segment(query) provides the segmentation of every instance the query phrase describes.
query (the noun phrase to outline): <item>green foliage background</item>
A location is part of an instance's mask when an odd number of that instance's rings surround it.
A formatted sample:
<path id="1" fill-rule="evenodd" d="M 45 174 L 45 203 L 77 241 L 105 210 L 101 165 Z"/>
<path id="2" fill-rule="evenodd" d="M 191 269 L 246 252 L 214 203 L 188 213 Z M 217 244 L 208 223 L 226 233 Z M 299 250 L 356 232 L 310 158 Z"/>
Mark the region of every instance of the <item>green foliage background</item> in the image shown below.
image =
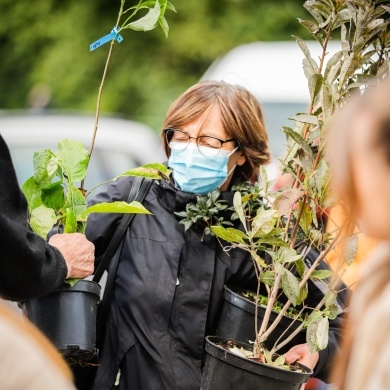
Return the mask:
<path id="1" fill-rule="evenodd" d="M 147 33 L 128 31 L 123 32 L 124 42 L 115 46 L 103 95 L 102 112 L 119 113 L 148 124 L 157 131 L 172 100 L 201 77 L 213 60 L 237 45 L 254 41 L 293 40 L 292 33 L 305 39 L 310 37 L 296 19 L 308 17 L 301 0 L 172 0 L 178 14 L 167 12 L 166 16 L 171 29 L 167 40 L 159 28 Z M 2 20 L 0 27 L 0 108 L 28 108 L 28 94 L 34 86 L 41 84 L 48 86 L 52 92 L 51 108 L 86 110 L 91 112 L 95 110 L 97 94 L 109 45 L 104 46 L 93 52 L 89 53 L 89 45 L 97 39 L 109 33 L 115 24 L 120 4 L 120 0 L 96 0 L 90 1 L 68 0 L 41 0 L 29 1 L 0 0 L 0 13 Z M 129 0 L 127 6 L 135 5 L 139 1 Z"/>

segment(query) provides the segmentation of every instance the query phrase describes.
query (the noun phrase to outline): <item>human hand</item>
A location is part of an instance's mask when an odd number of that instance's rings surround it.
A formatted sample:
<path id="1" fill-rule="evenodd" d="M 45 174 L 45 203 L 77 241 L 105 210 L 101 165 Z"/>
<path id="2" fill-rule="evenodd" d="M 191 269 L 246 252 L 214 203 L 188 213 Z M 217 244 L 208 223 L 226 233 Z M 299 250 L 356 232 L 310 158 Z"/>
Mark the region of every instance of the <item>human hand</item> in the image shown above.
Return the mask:
<path id="1" fill-rule="evenodd" d="M 48 242 L 51 245 L 59 249 L 65 260 L 68 270 L 67 278 L 84 278 L 92 274 L 94 270 L 94 244 L 87 239 L 84 234 L 78 233 L 66 233 L 62 234 L 56 234 L 51 237 Z"/>
<path id="2" fill-rule="evenodd" d="M 291 363 L 298 362 L 313 370 L 318 362 L 319 358 L 319 354 L 320 353 L 316 352 L 312 355 L 309 350 L 308 344 L 300 344 L 293 347 L 286 353 L 284 355 L 286 363 Z"/>

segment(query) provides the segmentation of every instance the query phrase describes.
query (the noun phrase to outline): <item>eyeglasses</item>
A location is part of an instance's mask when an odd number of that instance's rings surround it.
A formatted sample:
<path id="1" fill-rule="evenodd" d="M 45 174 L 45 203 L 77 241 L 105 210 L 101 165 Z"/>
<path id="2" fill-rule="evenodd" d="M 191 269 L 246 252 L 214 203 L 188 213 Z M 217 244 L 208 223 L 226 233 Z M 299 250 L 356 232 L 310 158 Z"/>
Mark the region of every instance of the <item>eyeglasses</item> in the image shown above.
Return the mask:
<path id="1" fill-rule="evenodd" d="M 185 132 L 181 130 L 175 129 L 164 129 L 164 131 L 167 143 L 171 149 L 181 151 L 186 149 L 191 139 L 194 139 L 197 145 L 199 152 L 206 157 L 213 157 L 217 156 L 224 143 L 232 142 L 236 140 L 233 138 L 224 140 L 211 136 L 205 136 L 191 137 Z"/>

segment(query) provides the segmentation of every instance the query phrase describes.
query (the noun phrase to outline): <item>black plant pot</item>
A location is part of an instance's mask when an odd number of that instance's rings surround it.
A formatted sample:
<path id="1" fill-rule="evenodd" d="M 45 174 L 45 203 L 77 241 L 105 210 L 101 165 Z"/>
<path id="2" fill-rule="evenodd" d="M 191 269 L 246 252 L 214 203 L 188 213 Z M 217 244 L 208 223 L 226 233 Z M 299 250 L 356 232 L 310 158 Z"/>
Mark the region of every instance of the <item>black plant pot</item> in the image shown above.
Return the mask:
<path id="1" fill-rule="evenodd" d="M 307 382 L 312 372 L 306 366 L 299 365 L 305 372 L 285 370 L 281 368 L 261 363 L 235 355 L 218 344 L 225 341 L 225 339 L 209 335 L 206 339 L 206 349 L 207 355 L 201 385 L 201 390 L 272 390 L 299 390 L 303 384 Z M 236 342 L 237 346 L 252 349 L 248 344 Z"/>
<path id="2" fill-rule="evenodd" d="M 247 290 L 237 288 L 229 286 L 225 286 L 224 297 L 224 302 L 222 312 L 216 332 L 217 336 L 224 338 L 247 343 L 254 341 L 256 336 L 255 327 L 255 303 L 247 298 L 243 297 L 241 293 Z M 292 318 L 284 316 L 276 329 L 272 332 L 265 344 L 270 350 L 284 331 L 283 339 L 287 338 L 300 324 L 299 320 L 294 322 Z M 278 352 L 283 354 L 288 351 L 292 346 L 304 343 L 306 342 L 306 333 L 304 330 L 299 333 L 285 346 Z M 260 326 L 265 313 L 265 306 L 258 305 L 258 326 Z M 270 322 L 277 318 L 278 313 L 271 313 Z"/>
<path id="3" fill-rule="evenodd" d="M 87 280 L 79 280 L 74 286 L 64 283 L 59 291 L 42 297 L 30 299 L 22 304 L 23 314 L 32 322 L 47 336 L 62 354 L 69 363 L 77 363 L 89 361 L 96 356 L 96 347 L 95 343 L 96 335 L 96 318 L 101 286 L 95 282 Z"/>

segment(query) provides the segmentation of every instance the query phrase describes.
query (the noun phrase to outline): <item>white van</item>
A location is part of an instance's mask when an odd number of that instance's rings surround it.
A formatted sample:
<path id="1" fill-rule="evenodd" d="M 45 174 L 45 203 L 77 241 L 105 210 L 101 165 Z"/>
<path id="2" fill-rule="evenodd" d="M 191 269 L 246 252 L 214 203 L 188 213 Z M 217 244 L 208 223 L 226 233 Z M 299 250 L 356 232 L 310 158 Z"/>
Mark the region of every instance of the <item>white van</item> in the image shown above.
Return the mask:
<path id="1" fill-rule="evenodd" d="M 304 55 L 295 40 L 288 42 L 253 42 L 236 47 L 225 55 L 215 60 L 203 76 L 201 80 L 223 80 L 230 83 L 242 85 L 252 92 L 259 100 L 264 108 L 267 130 L 270 136 L 270 142 L 272 155 L 276 159 L 281 157 L 285 149 L 286 140 L 282 130 L 283 126 L 293 126 L 293 122 L 287 119 L 299 112 L 306 112 L 308 107 L 310 98 L 307 80 L 304 74 L 302 62 Z M 308 41 L 307 44 L 313 59 L 317 60 L 322 52 L 320 44 L 315 41 Z M 340 42 L 329 42 L 327 59 L 341 48 Z"/>
<path id="2" fill-rule="evenodd" d="M 40 112 L 0 111 L 0 133 L 8 144 L 20 185 L 33 174 L 33 153 L 46 148 L 57 150 L 57 145 L 60 140 L 67 138 L 81 141 L 88 150 L 90 148 L 95 120 L 94 115 L 70 112 L 45 110 Z M 129 169 L 148 163 L 161 162 L 166 159 L 160 138 L 150 127 L 142 123 L 119 117 L 103 115 L 100 119 L 94 149 L 89 166 L 85 184 L 87 189 L 92 189 L 95 185 L 114 178 Z"/>

